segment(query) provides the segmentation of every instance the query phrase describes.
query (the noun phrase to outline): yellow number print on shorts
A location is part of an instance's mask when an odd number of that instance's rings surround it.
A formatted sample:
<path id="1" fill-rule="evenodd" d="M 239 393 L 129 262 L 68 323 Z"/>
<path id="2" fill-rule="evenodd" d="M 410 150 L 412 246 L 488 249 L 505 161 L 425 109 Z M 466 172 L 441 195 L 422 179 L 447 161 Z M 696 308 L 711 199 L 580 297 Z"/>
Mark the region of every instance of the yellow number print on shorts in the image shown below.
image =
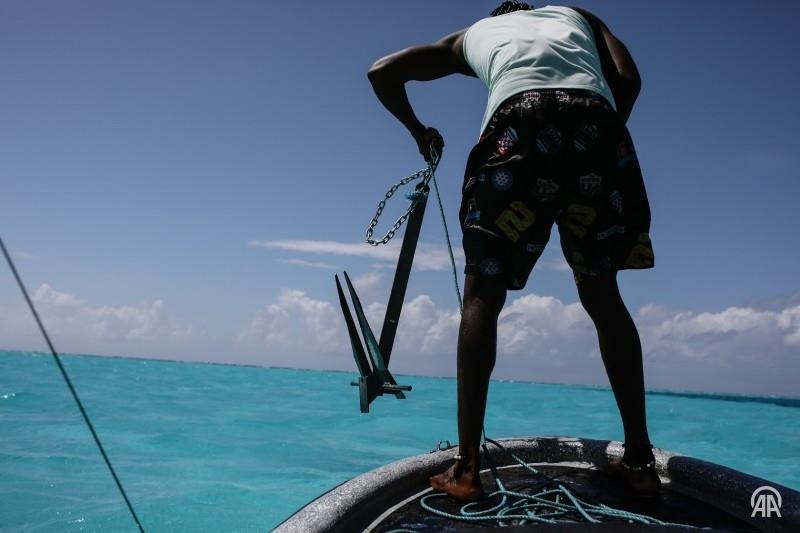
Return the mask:
<path id="1" fill-rule="evenodd" d="M 516 200 L 509 203 L 510 207 L 502 212 L 494 222 L 505 234 L 512 242 L 516 242 L 520 236 L 520 232 L 524 231 L 533 225 L 535 221 L 535 215 L 522 201 Z"/>
<path id="2" fill-rule="evenodd" d="M 565 218 L 565 224 L 578 238 L 582 238 L 586 235 L 588 227 L 594 222 L 597 216 L 596 210 L 588 206 L 577 204 L 572 204 L 567 207 Z"/>
<path id="3" fill-rule="evenodd" d="M 626 262 L 626 265 L 633 268 L 650 268 L 654 266 L 654 255 L 650 238 L 647 233 L 640 233 L 637 238 L 638 244 L 633 247 L 630 252 Z"/>

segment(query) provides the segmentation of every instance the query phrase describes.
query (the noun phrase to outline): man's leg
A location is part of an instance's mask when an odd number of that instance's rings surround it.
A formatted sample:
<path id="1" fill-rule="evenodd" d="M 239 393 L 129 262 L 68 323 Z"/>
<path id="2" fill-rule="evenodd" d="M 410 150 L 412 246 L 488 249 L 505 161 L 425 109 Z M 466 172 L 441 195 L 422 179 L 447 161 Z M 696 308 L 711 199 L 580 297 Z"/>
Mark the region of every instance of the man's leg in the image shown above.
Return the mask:
<path id="1" fill-rule="evenodd" d="M 606 277 L 581 276 L 577 286 L 581 302 L 596 326 L 601 354 L 622 419 L 625 437 L 624 463 L 632 467 L 642 466 L 652 461 L 653 457 L 646 423 L 645 396 L 641 345 L 637 329 L 620 295 L 615 273 Z M 623 472 L 630 485 L 643 492 L 656 492 L 660 485 L 653 468 L 641 470 L 627 470 Z"/>
<path id="2" fill-rule="evenodd" d="M 431 486 L 448 493 L 458 499 L 468 501 L 480 499 L 484 494 L 479 476 L 480 464 L 479 451 L 490 377 L 496 357 L 497 319 L 505 301 L 506 294 L 505 279 L 496 277 L 481 277 L 468 274 L 465 279 L 464 302 L 459 333 L 457 352 L 459 458 L 453 466 L 446 471 L 431 478 Z"/>

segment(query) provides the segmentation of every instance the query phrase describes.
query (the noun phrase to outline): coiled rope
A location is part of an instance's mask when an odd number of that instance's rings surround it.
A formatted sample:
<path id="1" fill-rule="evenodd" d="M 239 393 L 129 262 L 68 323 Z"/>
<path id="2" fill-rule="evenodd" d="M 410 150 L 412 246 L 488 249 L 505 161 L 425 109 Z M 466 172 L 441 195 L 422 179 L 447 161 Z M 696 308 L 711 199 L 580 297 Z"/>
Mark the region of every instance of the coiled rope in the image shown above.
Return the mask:
<path id="1" fill-rule="evenodd" d="M 531 523 L 545 523 L 549 524 L 582 522 L 597 523 L 608 521 L 622 521 L 650 525 L 675 526 L 691 527 L 686 525 L 667 522 L 648 516 L 614 508 L 582 495 L 573 489 L 569 489 L 556 479 L 539 471 L 495 441 L 484 436 L 485 441 L 497 447 L 534 476 L 545 482 L 544 486 L 536 493 L 526 493 L 509 490 L 505 487 L 490 457 L 486 443 L 482 445 L 484 453 L 493 475 L 497 490 L 489 494 L 486 500 L 463 505 L 459 510 L 459 514 L 450 513 L 437 507 L 433 502 L 450 497 L 446 494 L 440 493 L 428 494 L 421 499 L 420 504 L 423 509 L 444 518 L 466 522 L 491 522 L 498 527 L 508 527 L 514 525 L 525 525 Z M 487 500 L 498 502 L 487 507 Z M 396 530 L 392 533 L 398 533 L 404 530 Z"/>
<path id="2" fill-rule="evenodd" d="M 63 378 L 66 383 L 93 438 L 105 462 L 128 509 L 140 532 L 144 533 L 144 529 L 137 515 L 107 454 L 67 372 L 42 322 L 10 255 L 1 237 L 0 238 L 0 247 L 19 287 L 51 352 L 52 356 L 60 371 Z"/>

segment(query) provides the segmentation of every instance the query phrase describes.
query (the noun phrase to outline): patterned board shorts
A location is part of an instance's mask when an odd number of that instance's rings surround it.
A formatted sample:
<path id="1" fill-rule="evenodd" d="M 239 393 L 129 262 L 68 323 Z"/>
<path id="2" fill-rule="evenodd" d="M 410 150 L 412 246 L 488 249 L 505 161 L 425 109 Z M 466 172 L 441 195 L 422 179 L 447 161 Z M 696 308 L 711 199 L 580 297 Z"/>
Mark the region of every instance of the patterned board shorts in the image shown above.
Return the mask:
<path id="1" fill-rule="evenodd" d="M 508 99 L 496 112 L 468 157 L 460 213 L 467 274 L 504 277 L 508 290 L 522 289 L 548 241 L 553 223 L 558 225 L 563 253 L 578 282 L 586 276 L 597 277 L 612 275 L 620 270 L 652 268 L 654 264 L 654 255 L 649 235 L 650 209 L 638 161 L 630 135 L 606 100 L 589 90 L 538 90 L 525 92 Z"/>

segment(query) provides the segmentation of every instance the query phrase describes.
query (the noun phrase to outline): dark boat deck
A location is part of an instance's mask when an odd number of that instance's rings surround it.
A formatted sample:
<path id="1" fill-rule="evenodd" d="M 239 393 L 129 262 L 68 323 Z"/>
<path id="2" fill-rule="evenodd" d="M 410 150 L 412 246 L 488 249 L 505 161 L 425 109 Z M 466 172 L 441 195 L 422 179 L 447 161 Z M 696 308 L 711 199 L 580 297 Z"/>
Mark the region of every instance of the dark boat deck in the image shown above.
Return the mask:
<path id="1" fill-rule="evenodd" d="M 543 465 L 535 467 L 541 472 L 558 480 L 584 501 L 608 506 L 651 517 L 666 522 L 700 528 L 710 528 L 716 531 L 756 531 L 752 526 L 717 508 L 673 491 L 666 486 L 658 498 L 644 498 L 633 496 L 622 482 L 596 470 L 576 467 Z M 372 526 L 374 532 L 387 532 L 399 529 L 415 531 L 480 531 L 495 530 L 499 525 L 496 520 L 473 522 L 455 520 L 433 514 L 420 505 L 420 498 L 432 492 L 427 490 L 393 510 Z M 691 529 L 671 526 L 632 524 L 619 520 L 597 524 L 577 522 L 573 525 L 565 524 L 552 525 L 537 523 L 516 526 L 511 520 L 503 531 L 587 531 L 678 531 Z M 546 478 L 538 478 L 528 471 L 520 467 L 507 467 L 498 471 L 506 490 L 533 495 L 543 489 L 548 482 Z M 441 497 L 432 502 L 440 510 L 457 516 L 462 505 L 449 497 Z M 491 473 L 484 471 L 483 482 L 487 490 L 495 486 Z M 489 508 L 499 500 L 495 497 L 488 500 L 485 507 Z"/>
<path id="2" fill-rule="evenodd" d="M 634 532 L 677 531 L 699 528 L 714 531 L 766 531 L 778 533 L 794 533 L 800 530 L 800 492 L 726 467 L 655 448 L 656 469 L 664 485 L 658 498 L 636 497 L 622 481 L 603 473 L 611 457 L 621 457 L 623 450 L 622 443 L 570 437 L 528 437 L 503 440 L 488 448 L 488 453 L 506 490 L 532 494 L 539 493 L 549 480 L 520 466 L 519 461 L 529 464 L 547 476 L 554 477 L 577 497 L 590 505 L 600 504 L 687 527 L 639 524 L 620 521 L 600 523 L 578 522 L 578 516 L 565 515 L 560 518 L 575 521 L 555 524 L 515 524 L 509 520 L 507 531 L 605 532 L 610 531 Z M 495 520 L 467 522 L 437 515 L 423 508 L 420 503 L 422 497 L 438 509 L 457 516 L 462 505 L 444 495 L 432 497 L 428 478 L 452 465 L 454 450 L 448 448 L 402 460 L 379 468 L 348 481 L 326 493 L 296 512 L 275 530 L 280 533 L 338 533 L 365 532 L 481 531 L 496 530 L 500 524 Z M 780 516 L 757 517 L 751 497 L 766 486 L 781 494 Z M 484 488 L 490 493 L 495 486 L 492 474 L 487 470 L 483 475 Z"/>

